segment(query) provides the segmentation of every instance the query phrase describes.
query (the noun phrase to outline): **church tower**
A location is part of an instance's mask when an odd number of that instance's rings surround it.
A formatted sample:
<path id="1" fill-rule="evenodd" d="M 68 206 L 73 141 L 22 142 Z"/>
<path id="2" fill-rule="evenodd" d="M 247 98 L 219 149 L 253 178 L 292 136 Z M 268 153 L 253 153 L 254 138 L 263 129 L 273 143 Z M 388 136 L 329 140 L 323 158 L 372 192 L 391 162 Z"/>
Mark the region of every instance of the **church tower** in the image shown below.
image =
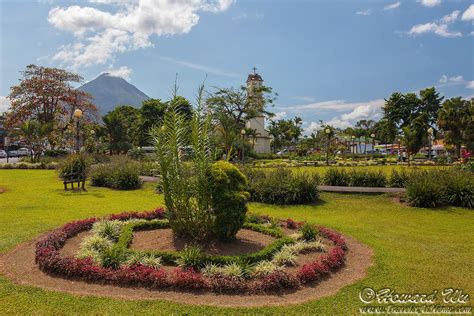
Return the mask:
<path id="1" fill-rule="evenodd" d="M 265 128 L 265 117 L 263 113 L 258 113 L 256 117 L 249 119 L 245 127 L 254 131 L 253 135 L 248 135 L 249 141 L 251 142 L 256 153 L 270 153 L 271 149 L 270 145 L 271 139 L 269 132 Z M 259 90 L 263 85 L 263 80 L 261 76 L 256 72 L 255 66 L 253 69 L 253 73 L 249 74 L 247 80 L 247 93 L 249 98 L 254 102 L 264 102 L 262 94 Z"/>

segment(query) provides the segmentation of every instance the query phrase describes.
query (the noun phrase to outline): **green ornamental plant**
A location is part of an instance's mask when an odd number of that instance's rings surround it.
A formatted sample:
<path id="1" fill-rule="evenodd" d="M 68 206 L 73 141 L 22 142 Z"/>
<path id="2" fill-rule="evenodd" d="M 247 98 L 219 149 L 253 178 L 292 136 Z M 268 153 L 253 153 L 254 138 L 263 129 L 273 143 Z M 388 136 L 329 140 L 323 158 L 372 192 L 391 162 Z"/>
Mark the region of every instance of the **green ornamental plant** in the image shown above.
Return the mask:
<path id="1" fill-rule="evenodd" d="M 223 161 L 218 161 L 212 165 L 209 175 L 212 195 L 212 205 L 215 218 L 214 222 L 213 231 L 217 237 L 223 240 L 229 240 L 233 239 L 244 223 L 247 210 L 247 201 L 249 197 L 249 193 L 245 191 L 247 183 L 245 176 L 241 173 L 239 169 L 230 163 Z"/>

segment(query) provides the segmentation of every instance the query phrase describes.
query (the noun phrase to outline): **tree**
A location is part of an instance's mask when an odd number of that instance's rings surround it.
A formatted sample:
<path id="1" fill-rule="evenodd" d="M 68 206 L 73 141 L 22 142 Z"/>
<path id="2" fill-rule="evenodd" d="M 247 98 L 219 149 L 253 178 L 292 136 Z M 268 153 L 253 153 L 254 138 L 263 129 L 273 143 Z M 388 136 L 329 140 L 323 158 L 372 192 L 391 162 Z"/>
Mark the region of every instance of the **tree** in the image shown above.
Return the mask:
<path id="1" fill-rule="evenodd" d="M 87 120 L 94 116 L 97 110 L 91 101 L 91 97 L 89 94 L 73 89 L 72 84 L 82 82 L 82 77 L 78 75 L 59 68 L 52 68 L 33 65 L 28 65 L 21 75 L 23 76 L 18 85 L 11 87 L 11 94 L 8 96 L 11 101 L 11 105 L 7 114 L 6 125 L 10 128 L 20 125 L 29 120 L 33 120 L 37 121 L 41 124 L 52 124 L 48 138 L 50 145 L 53 147 L 58 143 L 63 141 L 61 131 L 66 131 L 72 120 L 72 113 L 76 108 L 80 108 L 84 114 L 84 120 Z M 54 131 L 56 135 L 50 135 Z M 59 137 L 51 137 L 51 136 L 59 135 Z"/>
<path id="2" fill-rule="evenodd" d="M 409 164 L 410 166 L 410 159 L 411 153 L 415 153 L 418 150 L 416 142 L 416 132 L 409 127 L 407 126 L 406 126 L 401 129 L 403 133 L 402 138 L 403 142 L 407 149 L 408 166 Z"/>
<path id="3" fill-rule="evenodd" d="M 434 87 L 420 90 L 419 96 L 415 93 L 410 93 L 404 94 L 397 92 L 393 93 L 385 102 L 383 109 L 384 114 L 383 119 L 386 125 L 389 129 L 390 136 L 393 136 L 393 128 L 400 132 L 405 127 L 409 127 L 415 134 L 415 141 L 413 145 L 414 152 L 417 152 L 427 141 L 427 130 L 435 124 L 440 106 L 443 99 L 439 94 Z"/>
<path id="4" fill-rule="evenodd" d="M 156 125 L 160 125 L 162 121 L 166 108 L 167 104 L 159 99 L 149 99 L 142 102 L 142 105 L 139 111 L 140 118 L 139 129 L 139 139 L 138 141 L 140 146 L 144 146 L 148 145 L 152 143 L 149 133 L 152 127 Z"/>
<path id="5" fill-rule="evenodd" d="M 446 100 L 443 104 L 438 116 L 438 126 L 444 131 L 445 139 L 445 143 L 455 147 L 456 156 L 460 158 L 461 144 L 468 144 L 473 142 L 472 126 L 474 122 L 472 110 L 472 101 L 464 100 L 460 97 L 457 97 Z M 471 130 L 471 132 L 467 131 Z"/>
<path id="6" fill-rule="evenodd" d="M 267 110 L 267 106 L 272 105 L 275 98 L 271 88 L 265 86 L 257 88 L 249 94 L 246 87 L 243 86 L 238 89 L 230 88 L 219 88 L 208 96 L 206 103 L 213 116 L 215 125 L 215 129 L 219 134 L 220 138 L 219 143 L 223 144 L 226 153 L 230 153 L 234 148 L 239 146 L 240 131 L 244 129 L 247 121 L 261 114 L 269 116 L 274 115 Z"/>
<path id="7" fill-rule="evenodd" d="M 26 143 L 28 147 L 31 152 L 31 157 L 34 162 L 38 161 L 45 148 L 48 134 L 50 133 L 52 127 L 51 123 L 42 123 L 38 121 L 34 120 L 28 120 L 20 125 L 20 133 L 23 139 Z"/>
<path id="8" fill-rule="evenodd" d="M 356 123 L 355 127 L 359 130 L 358 134 L 364 137 L 365 141 L 364 142 L 364 153 L 367 153 L 367 140 L 374 131 L 375 123 L 375 121 L 371 120 L 361 120 Z"/>
<path id="9" fill-rule="evenodd" d="M 269 129 L 269 133 L 273 136 L 273 142 L 274 150 L 283 146 L 293 145 L 296 144 L 303 131 L 302 126 L 302 119 L 298 117 L 293 118 L 295 119 L 289 119 L 287 120 L 283 119 L 276 121 L 270 121 Z"/>
<path id="10" fill-rule="evenodd" d="M 127 152 L 134 145 L 138 145 L 139 137 L 138 138 L 139 130 L 139 110 L 131 106 L 119 106 L 103 117 L 103 120 L 108 138 L 109 144 L 109 150 L 116 153 Z"/>

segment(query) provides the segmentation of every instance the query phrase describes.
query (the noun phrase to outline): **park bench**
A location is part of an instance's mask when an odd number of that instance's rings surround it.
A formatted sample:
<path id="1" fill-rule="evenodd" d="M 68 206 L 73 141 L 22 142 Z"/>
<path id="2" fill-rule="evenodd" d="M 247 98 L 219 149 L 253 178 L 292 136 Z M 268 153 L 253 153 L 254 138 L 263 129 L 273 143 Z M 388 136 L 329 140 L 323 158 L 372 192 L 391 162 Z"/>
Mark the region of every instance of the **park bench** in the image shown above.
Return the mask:
<path id="1" fill-rule="evenodd" d="M 71 174 L 66 174 L 63 178 L 64 189 L 68 191 L 68 183 L 69 185 L 70 183 L 72 191 L 74 188 L 74 183 L 77 183 L 78 190 L 79 189 L 85 190 L 85 185 L 86 175 L 83 173 L 69 173 Z"/>

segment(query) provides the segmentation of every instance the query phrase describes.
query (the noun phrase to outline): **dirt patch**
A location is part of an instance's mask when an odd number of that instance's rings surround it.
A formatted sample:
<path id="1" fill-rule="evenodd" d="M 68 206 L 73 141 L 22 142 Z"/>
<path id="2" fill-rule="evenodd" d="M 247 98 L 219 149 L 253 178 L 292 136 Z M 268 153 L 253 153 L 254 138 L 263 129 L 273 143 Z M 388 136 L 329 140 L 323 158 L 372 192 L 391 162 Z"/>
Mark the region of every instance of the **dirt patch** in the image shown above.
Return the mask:
<path id="1" fill-rule="evenodd" d="M 0 189 L 0 194 L 5 192 L 6 190 L 7 189 L 1 188 Z"/>
<path id="2" fill-rule="evenodd" d="M 60 255 L 63 257 L 74 257 L 80 249 L 80 245 L 82 241 L 85 237 L 91 236 L 93 234 L 89 231 L 84 231 L 86 232 L 82 232 L 75 236 L 67 240 L 64 246 L 60 250 Z"/>
<path id="3" fill-rule="evenodd" d="M 404 194 L 396 194 L 396 195 L 392 197 L 392 202 L 396 204 L 400 205 L 404 207 L 410 207 L 410 205 L 406 198 L 406 195 Z"/>
<path id="4" fill-rule="evenodd" d="M 132 300 L 157 299 L 163 299 L 185 304 L 238 307 L 274 306 L 281 305 L 296 304 L 336 294 L 340 289 L 365 277 L 368 269 L 372 264 L 373 251 L 368 247 L 354 239 L 349 237 L 344 237 L 349 250 L 346 257 L 346 265 L 326 279 L 312 285 L 306 285 L 297 291 L 263 295 L 225 295 L 206 292 L 186 293 L 167 290 L 152 290 L 141 288 L 130 288 L 88 283 L 75 280 L 69 280 L 44 274 L 34 262 L 35 244 L 37 240 L 30 241 L 19 245 L 8 253 L 0 255 L 0 272 L 17 284 L 30 285 L 53 291 L 62 292 L 83 296 L 90 295 Z M 64 252 L 73 251 L 73 246 L 78 247 L 81 237 L 73 241 Z"/>
<path id="5" fill-rule="evenodd" d="M 273 237 L 257 232 L 246 229 L 241 229 L 236 236 L 236 240 L 229 242 L 224 242 L 213 239 L 200 244 L 205 254 L 212 255 L 239 255 L 256 252 L 262 249 L 276 239 Z M 156 230 L 140 231 L 134 232 L 132 241 L 130 248 L 138 250 L 180 251 L 188 244 L 193 244 L 192 240 L 188 240 L 181 238 L 174 238 L 171 229 L 154 229 Z"/>

